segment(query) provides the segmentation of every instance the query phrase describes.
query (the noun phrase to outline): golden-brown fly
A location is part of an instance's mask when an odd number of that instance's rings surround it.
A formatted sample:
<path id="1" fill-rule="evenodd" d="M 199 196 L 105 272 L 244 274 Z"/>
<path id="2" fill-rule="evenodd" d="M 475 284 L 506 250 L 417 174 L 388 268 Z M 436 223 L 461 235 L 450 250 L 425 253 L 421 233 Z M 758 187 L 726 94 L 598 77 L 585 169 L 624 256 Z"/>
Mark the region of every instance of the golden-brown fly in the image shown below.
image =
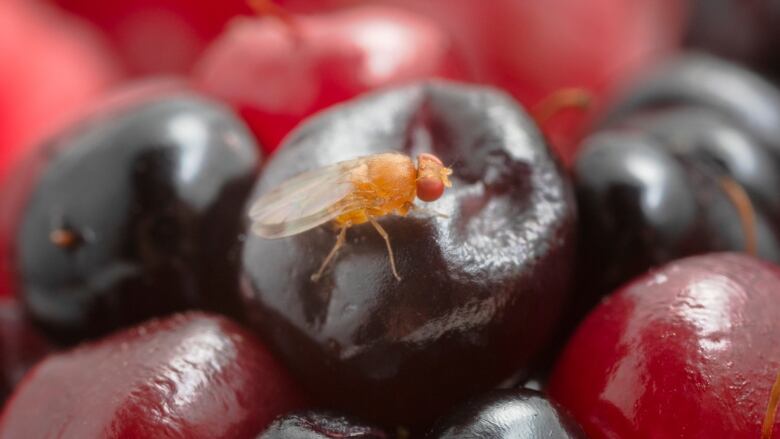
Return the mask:
<path id="1" fill-rule="evenodd" d="M 332 220 L 339 230 L 336 243 L 316 273 L 312 275 L 312 280 L 317 281 L 345 242 L 348 227 L 370 222 L 385 241 L 393 275 L 399 280 L 389 236 L 376 219 L 391 214 L 406 216 L 414 207 L 415 198 L 428 202 L 440 198 L 446 187 L 451 187 L 449 176 L 452 172 L 435 155 L 424 153 L 417 156 L 417 167 L 409 156 L 398 153 L 383 153 L 346 161 L 304 173 L 288 180 L 255 201 L 248 214 L 253 222 L 252 230 L 261 237 L 272 239 L 286 237 L 304 232 Z"/>

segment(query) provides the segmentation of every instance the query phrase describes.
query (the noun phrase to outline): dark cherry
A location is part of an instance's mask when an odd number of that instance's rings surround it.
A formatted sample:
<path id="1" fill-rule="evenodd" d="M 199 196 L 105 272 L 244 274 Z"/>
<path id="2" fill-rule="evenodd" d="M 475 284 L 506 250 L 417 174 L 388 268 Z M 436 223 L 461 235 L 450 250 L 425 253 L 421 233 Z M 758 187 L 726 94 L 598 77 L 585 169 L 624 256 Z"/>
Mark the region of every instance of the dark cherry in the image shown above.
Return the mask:
<path id="1" fill-rule="evenodd" d="M 21 307 L 15 299 L 5 297 L 0 300 L 0 405 L 4 401 L 29 369 L 51 351 L 51 347 L 26 318 Z"/>
<path id="2" fill-rule="evenodd" d="M 775 56 L 780 46 L 780 32 L 776 26 L 780 19 L 780 3 L 773 1 L 749 0 L 694 0 L 689 15 L 689 21 L 686 42 L 689 46 L 703 49 L 721 56 L 741 62 L 776 75 L 780 69 Z"/>
<path id="3" fill-rule="evenodd" d="M 391 435 L 377 427 L 347 416 L 337 414 L 327 411 L 310 410 L 291 413 L 276 419 L 257 439 L 342 439 L 346 438 L 363 439 L 391 439 Z"/>
<path id="4" fill-rule="evenodd" d="M 461 399 L 489 388 L 514 372 L 527 370 L 553 332 L 567 296 L 574 255 L 575 208 L 569 183 L 534 124 L 512 99 L 495 89 L 433 81 L 370 95 L 321 114 L 298 128 L 267 165 L 254 192 L 255 197 L 299 173 L 339 161 L 390 150 L 410 154 L 433 153 L 453 168 L 453 187 L 429 207 L 447 217 L 423 210 L 405 218 L 390 216 L 378 220 L 390 235 L 401 282 L 392 276 L 384 242 L 369 224 L 349 228 L 346 245 L 319 282 L 310 279 L 334 244 L 336 233 L 327 225 L 286 239 L 268 240 L 249 235 L 243 250 L 242 292 L 251 323 L 281 355 L 294 372 L 330 406 L 391 425 L 407 425 L 431 419 Z"/>
<path id="5" fill-rule="evenodd" d="M 208 308 L 228 312 L 237 309 L 237 255 L 231 255 L 231 247 L 237 243 L 241 209 L 251 188 L 259 158 L 253 139 L 242 123 L 225 107 L 185 91 L 132 103 L 86 121 L 43 147 L 32 161 L 40 170 L 19 222 L 14 251 L 22 297 L 31 315 L 54 339 L 67 342 L 92 336 L 154 316 L 190 307 Z"/>
<path id="6" fill-rule="evenodd" d="M 0 28 L 2 32 L 0 47 L 0 59 L 5 66 L 0 73 L 0 297 L 15 293 L 7 248 L 12 239 L 12 234 L 8 228 L 9 212 L 3 208 L 3 201 L 10 186 L 15 185 L 12 176 L 20 160 L 40 141 L 68 125 L 118 80 L 118 70 L 108 52 L 100 43 L 100 38 L 77 20 L 39 1 L 3 0 L 0 4 Z"/>
<path id="7" fill-rule="evenodd" d="M 674 156 L 712 168 L 714 173 L 725 173 L 739 183 L 755 203 L 764 210 L 778 230 L 780 230 L 780 198 L 776 197 L 780 189 L 780 161 L 774 161 L 771 148 L 766 143 L 750 133 L 746 128 L 713 110 L 693 107 L 677 108 L 651 112 L 641 112 L 621 122 L 621 125 L 645 132 L 662 142 Z"/>
<path id="8" fill-rule="evenodd" d="M 720 250 L 750 250 L 750 238 L 744 229 L 747 225 L 755 235 L 756 253 L 767 259 L 780 261 L 779 215 L 776 201 L 771 194 L 780 172 L 764 145 L 718 114 L 692 107 L 648 113 L 624 123 L 621 127 L 603 131 L 592 136 L 585 142 L 574 168 L 580 218 L 581 236 L 579 282 L 592 291 L 579 297 L 589 305 L 598 297 L 653 266 L 687 255 Z M 752 222 L 746 224 L 740 206 L 725 188 L 726 182 L 735 182 L 751 199 Z"/>
<path id="9" fill-rule="evenodd" d="M 605 125 L 610 125 L 640 110 L 685 105 L 700 106 L 713 109 L 729 117 L 746 128 L 749 132 L 770 147 L 775 160 L 780 161 L 780 91 L 768 81 L 757 74 L 738 65 L 709 55 L 694 53 L 688 53 L 670 61 L 640 82 L 632 85 L 626 90 L 626 94 L 615 103 L 605 118 Z"/>
<path id="10" fill-rule="evenodd" d="M 495 390 L 472 399 L 456 408 L 453 412 L 438 421 L 428 435 L 427 439 L 458 439 L 463 438 L 486 439 L 585 439 L 586 437 L 579 426 L 557 405 L 540 392 L 527 389 L 513 389 L 511 390 Z"/>
<path id="11" fill-rule="evenodd" d="M 99 438 L 252 439 L 278 415 L 303 407 L 304 398 L 287 373 L 268 351 L 252 334 L 225 318 L 194 312 L 148 322 L 70 351 L 51 355 L 29 373 L 11 397 L 0 419 L 0 438 L 32 438 L 55 437 L 65 439 Z"/>

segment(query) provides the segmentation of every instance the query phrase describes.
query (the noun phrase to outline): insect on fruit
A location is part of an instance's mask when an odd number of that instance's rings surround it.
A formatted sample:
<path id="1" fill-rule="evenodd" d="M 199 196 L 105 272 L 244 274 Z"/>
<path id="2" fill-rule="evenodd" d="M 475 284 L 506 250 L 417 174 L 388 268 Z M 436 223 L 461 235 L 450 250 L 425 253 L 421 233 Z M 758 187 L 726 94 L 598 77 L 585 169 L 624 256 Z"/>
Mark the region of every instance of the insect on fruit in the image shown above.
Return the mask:
<path id="1" fill-rule="evenodd" d="M 385 241 L 393 275 L 399 280 L 389 236 L 375 219 L 391 214 L 405 216 L 415 208 L 414 202 L 415 198 L 428 202 L 437 200 L 443 194 L 445 187 L 452 187 L 448 177 L 453 171 L 444 166 L 441 160 L 432 154 L 424 153 L 417 156 L 417 168 L 409 156 L 397 153 L 382 153 L 341 162 L 295 176 L 256 200 L 250 209 L 249 216 L 253 222 L 252 230 L 261 237 L 271 239 L 289 237 L 306 231 L 332 220 L 339 230 L 335 245 L 311 279 L 317 281 L 345 242 L 346 230 L 352 226 L 370 222 Z"/>

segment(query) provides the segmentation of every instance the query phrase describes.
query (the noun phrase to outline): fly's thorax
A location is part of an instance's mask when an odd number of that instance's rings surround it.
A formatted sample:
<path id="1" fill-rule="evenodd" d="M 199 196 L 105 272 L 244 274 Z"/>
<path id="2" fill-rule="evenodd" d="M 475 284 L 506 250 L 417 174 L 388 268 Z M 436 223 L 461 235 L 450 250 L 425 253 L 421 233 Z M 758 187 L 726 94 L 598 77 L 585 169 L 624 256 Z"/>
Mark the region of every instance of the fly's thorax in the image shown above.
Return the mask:
<path id="1" fill-rule="evenodd" d="M 354 225 L 367 222 L 370 217 L 375 218 L 390 214 L 401 209 L 406 205 L 414 201 L 415 193 L 416 169 L 413 162 L 408 156 L 394 153 L 387 153 L 366 158 L 365 165 L 355 169 L 350 177 L 353 185 L 353 192 L 349 195 L 351 204 L 359 207 L 336 218 L 336 223 L 340 225 L 350 224 Z"/>
<path id="2" fill-rule="evenodd" d="M 377 197 L 383 201 L 382 205 L 389 213 L 409 202 L 413 202 L 415 197 L 416 183 L 416 167 L 410 157 L 400 154 L 382 154 L 373 159 L 369 163 L 368 171 L 371 183 L 376 189 Z"/>

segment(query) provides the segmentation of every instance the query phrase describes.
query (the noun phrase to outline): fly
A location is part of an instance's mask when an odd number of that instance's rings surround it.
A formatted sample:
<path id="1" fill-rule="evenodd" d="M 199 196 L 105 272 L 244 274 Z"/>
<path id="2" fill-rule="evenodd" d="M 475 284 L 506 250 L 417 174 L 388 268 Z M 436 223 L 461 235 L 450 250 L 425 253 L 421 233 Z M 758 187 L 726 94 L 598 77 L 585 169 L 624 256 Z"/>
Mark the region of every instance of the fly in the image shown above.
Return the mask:
<path id="1" fill-rule="evenodd" d="M 334 222 L 339 231 L 334 246 L 322 263 L 318 271 L 311 276 L 312 281 L 318 281 L 327 267 L 345 243 L 347 228 L 369 222 L 385 241 L 393 275 L 397 280 L 401 279 L 397 272 L 389 236 L 376 219 L 393 214 L 405 217 L 415 207 L 414 202 L 416 198 L 426 202 L 435 201 L 441 197 L 445 188 L 452 187 L 449 177 L 453 172 L 436 156 L 426 153 L 418 155 L 416 167 L 411 157 L 398 153 L 381 153 L 338 163 L 301 174 L 288 180 L 255 201 L 249 211 L 253 232 L 264 238 L 273 239 L 286 237 L 302 233 L 330 221 Z"/>

